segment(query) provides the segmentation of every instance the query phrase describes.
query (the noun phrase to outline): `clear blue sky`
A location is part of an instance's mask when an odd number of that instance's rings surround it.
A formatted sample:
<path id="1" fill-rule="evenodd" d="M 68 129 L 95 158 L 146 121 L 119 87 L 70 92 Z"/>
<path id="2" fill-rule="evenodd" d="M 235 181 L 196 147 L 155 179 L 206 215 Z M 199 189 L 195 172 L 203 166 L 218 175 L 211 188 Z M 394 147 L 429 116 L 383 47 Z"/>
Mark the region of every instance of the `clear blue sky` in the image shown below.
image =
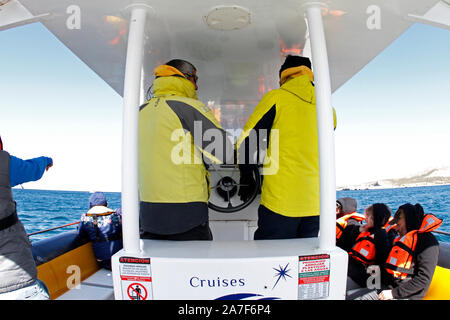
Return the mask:
<path id="1" fill-rule="evenodd" d="M 0 41 L 2 48 L 0 55 L 0 69 L 2 73 L 0 80 L 1 95 L 0 108 L 2 115 L 0 119 L 0 129 L 5 147 L 10 153 L 22 158 L 27 158 L 45 155 L 54 158 L 54 167 L 38 182 L 25 184 L 24 188 L 36 188 L 70 190 L 94 190 L 119 191 L 120 187 L 122 98 L 69 50 L 44 27 L 39 23 L 29 25 L 0 32 Z"/>
<path id="2" fill-rule="evenodd" d="M 54 157 L 55 165 L 40 182 L 24 184 L 25 188 L 72 190 L 93 190 L 120 191 L 120 167 L 122 98 L 116 93 L 40 24 L 29 25 L 0 32 L 0 68 L 1 72 L 0 83 L 0 132 L 7 150 L 19 157 L 26 158 L 44 155 Z M 336 131 L 336 156 L 337 184 L 357 183 L 377 179 L 399 176 L 435 166 L 450 165 L 450 128 L 448 123 L 450 119 L 450 31 L 423 25 L 415 24 L 404 34 L 360 72 L 333 94 L 332 101 L 338 116 L 338 127 Z"/>
<path id="3" fill-rule="evenodd" d="M 338 182 L 377 179 L 404 176 L 430 167 L 450 165 L 450 123 L 450 31 L 421 24 L 415 24 L 341 88 L 333 94 L 333 104 L 337 110 L 339 123 L 336 132 L 336 161 Z"/>

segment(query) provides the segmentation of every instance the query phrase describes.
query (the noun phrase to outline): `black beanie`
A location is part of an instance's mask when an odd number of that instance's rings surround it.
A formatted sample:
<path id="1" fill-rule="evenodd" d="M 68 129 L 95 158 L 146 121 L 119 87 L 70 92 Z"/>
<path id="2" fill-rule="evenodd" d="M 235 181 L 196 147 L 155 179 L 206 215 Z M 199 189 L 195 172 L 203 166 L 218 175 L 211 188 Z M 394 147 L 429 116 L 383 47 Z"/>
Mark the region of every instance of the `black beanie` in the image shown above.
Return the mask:
<path id="1" fill-rule="evenodd" d="M 279 76 L 281 79 L 281 74 L 284 70 L 289 68 L 301 66 L 305 66 L 311 69 L 311 62 L 309 58 L 308 57 L 296 56 L 288 55 L 285 60 L 279 71 Z"/>

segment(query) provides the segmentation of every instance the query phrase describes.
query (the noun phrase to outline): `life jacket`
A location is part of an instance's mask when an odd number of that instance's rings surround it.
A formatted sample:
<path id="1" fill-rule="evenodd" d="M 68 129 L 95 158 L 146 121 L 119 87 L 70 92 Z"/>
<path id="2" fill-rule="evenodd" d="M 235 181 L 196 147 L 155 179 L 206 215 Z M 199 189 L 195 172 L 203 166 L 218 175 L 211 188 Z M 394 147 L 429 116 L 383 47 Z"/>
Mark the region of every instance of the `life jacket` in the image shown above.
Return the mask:
<path id="1" fill-rule="evenodd" d="M 361 222 L 365 220 L 365 216 L 356 212 L 354 212 L 341 217 L 342 218 L 337 219 L 336 224 L 336 240 L 337 240 L 342 236 L 343 230 L 347 227 L 349 219 L 353 219 L 359 221 L 357 222 Z"/>
<path id="2" fill-rule="evenodd" d="M 415 255 L 415 251 L 417 243 L 418 234 L 421 233 L 430 232 L 438 228 L 442 224 L 442 220 L 431 214 L 428 214 L 424 216 L 420 229 L 410 231 L 405 235 L 394 240 L 394 244 L 386 261 L 385 268 L 387 272 L 391 274 L 396 278 L 402 280 L 410 276 L 414 273 L 413 262 Z"/>
<path id="3" fill-rule="evenodd" d="M 352 248 L 349 253 L 349 256 L 361 262 L 365 265 L 369 265 L 374 264 L 375 260 L 376 252 L 374 238 L 374 234 L 372 234 L 368 231 L 359 234 L 359 236 L 357 237 L 355 245 Z"/>
<path id="4" fill-rule="evenodd" d="M 122 239 L 121 217 L 112 217 L 111 215 L 117 212 L 105 206 L 94 206 L 81 218 L 82 226 L 86 231 L 90 238 L 93 243 L 109 241 L 120 240 Z M 91 222 L 92 224 L 87 223 Z"/>
<path id="5" fill-rule="evenodd" d="M 397 224 L 393 224 L 391 225 L 390 223 L 393 219 L 393 217 L 391 217 L 387 220 L 389 221 L 382 227 L 386 232 L 387 233 L 391 232 L 390 231 L 395 229 L 396 225 Z"/>

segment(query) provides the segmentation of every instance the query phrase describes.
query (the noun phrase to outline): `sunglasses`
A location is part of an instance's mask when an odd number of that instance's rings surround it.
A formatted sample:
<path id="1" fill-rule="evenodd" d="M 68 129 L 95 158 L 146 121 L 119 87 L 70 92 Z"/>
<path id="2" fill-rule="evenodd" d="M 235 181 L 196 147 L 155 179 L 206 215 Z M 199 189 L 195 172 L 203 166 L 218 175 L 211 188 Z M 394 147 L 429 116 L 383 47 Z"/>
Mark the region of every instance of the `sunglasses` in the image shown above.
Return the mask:
<path id="1" fill-rule="evenodd" d="M 186 73 L 185 74 L 189 79 L 190 77 L 194 78 L 194 81 L 197 85 L 198 77 L 197 75 L 193 75 Z"/>

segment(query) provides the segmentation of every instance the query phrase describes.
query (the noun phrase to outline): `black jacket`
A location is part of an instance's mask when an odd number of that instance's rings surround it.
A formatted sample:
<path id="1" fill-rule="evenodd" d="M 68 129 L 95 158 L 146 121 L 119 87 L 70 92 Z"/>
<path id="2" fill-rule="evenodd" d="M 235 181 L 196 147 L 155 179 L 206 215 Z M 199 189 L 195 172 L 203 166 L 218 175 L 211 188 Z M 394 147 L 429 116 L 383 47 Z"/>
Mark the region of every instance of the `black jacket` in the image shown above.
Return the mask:
<path id="1" fill-rule="evenodd" d="M 387 234 L 385 230 L 381 228 L 372 228 L 368 231 L 374 234 L 374 241 L 376 253 L 374 265 L 382 266 L 385 262 L 390 248 Z M 366 287 L 366 283 L 369 275 L 366 271 L 366 267 L 360 262 L 349 257 L 348 272 L 348 276 L 362 287 Z M 339 242 L 337 245 L 348 252 L 352 249 L 360 232 L 359 231 L 360 225 L 349 225 L 344 230 Z"/>

